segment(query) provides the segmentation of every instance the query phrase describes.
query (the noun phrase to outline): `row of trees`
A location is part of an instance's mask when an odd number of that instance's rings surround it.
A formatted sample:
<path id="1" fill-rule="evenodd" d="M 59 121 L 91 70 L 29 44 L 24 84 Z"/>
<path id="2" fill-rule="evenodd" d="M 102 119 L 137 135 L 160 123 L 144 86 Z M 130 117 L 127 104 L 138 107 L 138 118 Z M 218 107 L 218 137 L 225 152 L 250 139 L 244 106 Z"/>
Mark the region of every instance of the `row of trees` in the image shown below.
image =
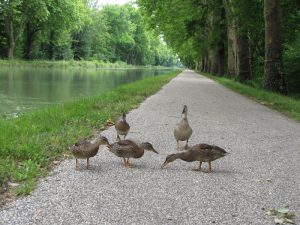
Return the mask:
<path id="1" fill-rule="evenodd" d="M 270 90 L 287 94 L 286 81 L 289 92 L 300 92 L 300 4 L 299 0 L 282 1 L 278 0 L 212 0 L 188 0 L 184 1 L 172 0 L 165 1 L 161 0 L 138 0 L 139 5 L 153 27 L 162 32 L 166 41 L 179 55 L 184 64 L 200 70 L 222 76 L 226 74 L 233 77 L 242 82 L 247 82 L 260 85 Z"/>
<path id="2" fill-rule="evenodd" d="M 29 60 L 36 59 L 48 59 L 52 60 L 69 59 L 93 59 L 113 62 L 118 61 L 123 61 L 130 64 L 139 65 L 147 65 L 145 64 L 170 66 L 179 63 L 172 51 L 168 48 L 158 35 L 146 28 L 138 8 L 128 4 L 123 6 L 111 5 L 107 5 L 100 8 L 92 6 L 95 1 L 89 0 L 61 0 L 57 1 L 49 0 L 0 0 L 0 57 L 10 59 L 17 58 L 21 58 Z"/>

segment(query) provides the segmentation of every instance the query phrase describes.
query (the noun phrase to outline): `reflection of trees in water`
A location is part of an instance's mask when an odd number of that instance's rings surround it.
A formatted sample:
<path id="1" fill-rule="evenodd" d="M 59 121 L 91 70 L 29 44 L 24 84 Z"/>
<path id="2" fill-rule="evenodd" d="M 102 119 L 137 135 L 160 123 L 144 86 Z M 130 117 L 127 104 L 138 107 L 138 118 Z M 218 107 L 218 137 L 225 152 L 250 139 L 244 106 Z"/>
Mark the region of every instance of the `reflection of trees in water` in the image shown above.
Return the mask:
<path id="1" fill-rule="evenodd" d="M 109 69 L 103 70 L 81 69 L 55 69 L 43 68 L 27 69 L 29 68 L 5 69 L 0 68 L 0 103 L 1 105 L 0 114 L 30 109 L 43 107 L 68 101 L 78 97 L 98 95 L 106 91 L 111 90 L 123 84 L 125 84 L 149 77 L 169 72 L 170 70 L 136 69 Z"/>

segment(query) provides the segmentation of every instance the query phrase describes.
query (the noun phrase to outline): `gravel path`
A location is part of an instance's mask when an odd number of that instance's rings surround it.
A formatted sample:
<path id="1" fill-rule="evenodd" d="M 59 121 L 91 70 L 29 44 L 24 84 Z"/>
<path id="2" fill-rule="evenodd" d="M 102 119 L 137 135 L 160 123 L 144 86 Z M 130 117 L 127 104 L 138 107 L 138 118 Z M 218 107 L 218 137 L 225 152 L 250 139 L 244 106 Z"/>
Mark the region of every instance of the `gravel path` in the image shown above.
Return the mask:
<path id="1" fill-rule="evenodd" d="M 36 190 L 29 196 L 9 204 L 0 211 L 0 224 L 116 224 L 244 224 L 274 224 L 273 219 L 266 215 L 267 209 L 289 205 L 296 215 L 295 223 L 300 225 L 300 125 L 280 114 L 247 98 L 235 93 L 204 77 L 187 70 L 166 85 L 157 93 L 141 104 L 139 108 L 130 112 L 127 117 L 132 128 L 128 138 L 151 142 L 161 155 L 147 152 L 142 159 L 131 161 L 137 168 L 126 170 L 121 159 L 116 157 L 104 148 L 100 150 L 97 156 L 91 160 L 92 170 L 74 171 L 75 160 L 66 160 L 52 172 L 50 176 L 40 182 Z M 189 107 L 189 121 L 194 131 L 190 141 L 190 145 L 202 142 L 218 145 L 232 154 L 212 163 L 213 174 L 190 171 L 199 163 L 188 163 L 177 160 L 161 171 L 160 167 L 167 155 L 176 151 L 176 143 L 173 136 L 173 127 L 178 122 L 184 103 Z M 113 127 L 102 133 L 111 141 L 115 140 L 115 133 Z"/>

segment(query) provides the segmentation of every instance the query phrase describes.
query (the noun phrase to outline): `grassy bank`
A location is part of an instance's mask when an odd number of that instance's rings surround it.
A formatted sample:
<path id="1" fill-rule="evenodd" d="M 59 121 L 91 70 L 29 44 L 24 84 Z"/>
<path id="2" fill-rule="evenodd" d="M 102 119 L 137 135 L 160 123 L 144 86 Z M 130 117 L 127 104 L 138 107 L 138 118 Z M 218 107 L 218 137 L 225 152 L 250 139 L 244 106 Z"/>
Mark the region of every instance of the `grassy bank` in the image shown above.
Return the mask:
<path id="1" fill-rule="evenodd" d="M 296 121 L 300 122 L 300 100 L 291 97 L 285 96 L 279 94 L 264 90 L 265 89 L 251 87 L 240 83 L 228 78 L 214 76 L 206 73 L 198 72 L 204 75 L 235 91 L 246 96 L 247 96 L 256 101 L 280 112 L 291 118 L 295 119 Z"/>
<path id="2" fill-rule="evenodd" d="M 5 188 L 8 182 L 20 184 L 16 187 L 10 189 L 9 193 L 16 195 L 28 194 L 35 186 L 36 178 L 45 175 L 55 160 L 63 155 L 67 151 L 67 147 L 80 138 L 91 136 L 94 129 L 99 130 L 105 126 L 107 120 L 115 118 L 135 107 L 147 97 L 158 91 L 158 90 L 180 72 L 174 72 L 169 74 L 153 77 L 122 86 L 112 91 L 97 96 L 86 98 L 62 105 L 46 108 L 22 115 L 15 119 L 8 119 L 0 118 L 0 187 Z"/>
<path id="3" fill-rule="evenodd" d="M 126 68 L 132 69 L 137 68 L 157 68 L 162 69 L 167 67 L 157 66 L 137 66 L 131 65 L 121 61 L 118 61 L 114 63 L 109 62 L 105 62 L 97 60 L 93 60 L 89 61 L 85 60 L 77 61 L 72 60 L 68 61 L 58 61 L 36 60 L 30 61 L 18 60 L 0 60 L 0 66 L 7 67 L 27 67 L 48 68 L 91 68 L 89 69 L 98 68 L 105 68 L 109 69 Z"/>

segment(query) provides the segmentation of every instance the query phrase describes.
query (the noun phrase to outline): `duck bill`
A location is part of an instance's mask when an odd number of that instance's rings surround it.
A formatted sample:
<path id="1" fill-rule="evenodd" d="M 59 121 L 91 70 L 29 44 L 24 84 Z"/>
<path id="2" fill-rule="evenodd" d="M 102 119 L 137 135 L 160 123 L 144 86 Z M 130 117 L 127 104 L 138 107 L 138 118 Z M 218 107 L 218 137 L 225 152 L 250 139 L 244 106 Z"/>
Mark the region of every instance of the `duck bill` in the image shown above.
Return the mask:
<path id="1" fill-rule="evenodd" d="M 153 152 L 157 154 L 160 154 L 154 149 L 152 149 Z"/>
<path id="2" fill-rule="evenodd" d="M 183 114 L 187 113 L 187 107 L 188 106 L 184 105 L 182 113 Z"/>
<path id="3" fill-rule="evenodd" d="M 165 161 L 162 165 L 161 168 L 162 169 L 169 163 Z"/>

